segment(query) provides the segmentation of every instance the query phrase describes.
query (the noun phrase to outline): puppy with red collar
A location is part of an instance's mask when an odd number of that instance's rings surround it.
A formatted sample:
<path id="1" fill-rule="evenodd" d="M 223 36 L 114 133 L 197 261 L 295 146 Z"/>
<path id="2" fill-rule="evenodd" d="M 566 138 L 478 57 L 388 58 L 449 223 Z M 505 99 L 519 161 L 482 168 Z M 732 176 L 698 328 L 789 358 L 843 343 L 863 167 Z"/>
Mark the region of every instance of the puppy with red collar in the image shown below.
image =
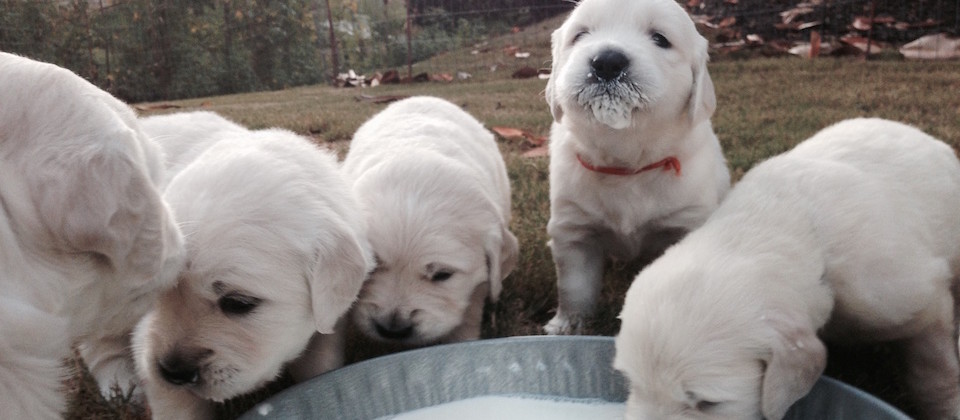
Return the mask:
<path id="1" fill-rule="evenodd" d="M 672 0 L 641 0 L 623 3 L 610 0 L 583 0 L 553 36 L 553 70 L 544 94 L 555 120 L 551 130 L 550 192 L 551 216 L 547 227 L 558 278 L 559 306 L 555 317 L 544 327 L 549 334 L 579 333 L 582 321 L 592 314 L 602 278 L 606 256 L 627 260 L 636 258 L 642 250 L 663 248 L 702 223 L 716 207 L 729 188 L 729 172 L 709 119 L 717 106 L 714 90 L 707 68 L 707 41 L 699 34 L 686 12 Z"/>

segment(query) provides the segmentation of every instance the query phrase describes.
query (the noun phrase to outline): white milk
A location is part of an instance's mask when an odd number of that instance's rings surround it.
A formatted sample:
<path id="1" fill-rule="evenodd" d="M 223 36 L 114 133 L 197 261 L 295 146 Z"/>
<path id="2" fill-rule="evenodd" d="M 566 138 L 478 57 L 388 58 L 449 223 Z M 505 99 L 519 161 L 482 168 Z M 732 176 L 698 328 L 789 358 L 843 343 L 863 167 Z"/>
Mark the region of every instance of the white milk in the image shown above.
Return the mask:
<path id="1" fill-rule="evenodd" d="M 394 416 L 383 417 L 377 420 L 507 420 L 513 419 L 520 420 L 620 420 L 624 417 L 625 405 L 596 399 L 572 399 L 543 396 L 482 396 L 442 404 L 411 411 Z"/>

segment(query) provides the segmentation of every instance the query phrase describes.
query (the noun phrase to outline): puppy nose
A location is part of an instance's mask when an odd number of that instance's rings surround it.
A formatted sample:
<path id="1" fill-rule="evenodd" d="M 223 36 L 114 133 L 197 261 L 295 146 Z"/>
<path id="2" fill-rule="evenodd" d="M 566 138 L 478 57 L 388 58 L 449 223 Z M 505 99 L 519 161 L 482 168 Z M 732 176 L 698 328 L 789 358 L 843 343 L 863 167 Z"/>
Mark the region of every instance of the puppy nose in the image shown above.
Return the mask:
<path id="1" fill-rule="evenodd" d="M 595 76 L 599 79 L 606 81 L 611 81 L 621 76 L 630 64 L 629 59 L 622 52 L 615 50 L 605 50 L 591 60 L 591 66 Z"/>
<path id="2" fill-rule="evenodd" d="M 375 321 L 375 327 L 378 334 L 382 337 L 387 339 L 400 340 L 408 338 L 412 336 L 414 331 L 414 327 L 411 321 L 400 319 L 396 316 L 393 316 L 386 324 L 379 321 Z"/>
<path id="3" fill-rule="evenodd" d="M 199 371 L 199 361 L 205 356 L 186 357 L 178 353 L 174 353 L 161 360 L 157 361 L 158 370 L 163 378 L 169 383 L 177 386 L 196 383 L 200 380 Z M 203 354 L 208 354 L 208 352 L 203 352 Z"/>

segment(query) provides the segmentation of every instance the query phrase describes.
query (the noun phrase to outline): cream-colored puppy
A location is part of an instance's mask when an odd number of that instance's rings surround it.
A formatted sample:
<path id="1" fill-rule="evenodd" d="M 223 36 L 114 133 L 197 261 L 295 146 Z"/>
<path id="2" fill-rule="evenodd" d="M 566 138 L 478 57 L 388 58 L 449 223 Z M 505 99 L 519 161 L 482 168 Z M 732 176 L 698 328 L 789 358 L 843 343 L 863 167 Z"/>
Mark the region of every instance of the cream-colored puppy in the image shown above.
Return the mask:
<path id="1" fill-rule="evenodd" d="M 187 162 L 173 177 L 163 194 L 177 216 L 187 240 L 187 261 L 176 288 L 162 296 L 156 309 L 147 314 L 134 332 L 134 349 L 137 368 L 144 381 L 147 399 L 155 419 L 209 418 L 214 401 L 221 401 L 248 392 L 276 378 L 288 362 L 295 379 L 301 380 L 340 365 L 339 341 L 327 342 L 339 318 L 351 307 L 373 262 L 365 234 L 365 224 L 332 155 L 322 151 L 303 138 L 279 129 L 249 131 L 208 112 L 157 117 L 144 124 L 160 142 L 184 153 L 175 153 L 171 165 Z M 191 122 L 207 127 L 209 131 L 181 129 Z M 183 148 L 190 140 L 177 136 L 192 134 L 194 143 L 207 146 Z"/>
<path id="2" fill-rule="evenodd" d="M 362 125 L 356 133 L 341 168 L 351 180 L 369 226 L 369 238 L 379 264 L 363 288 L 352 317 L 360 330 L 370 337 L 397 343 L 417 345 L 479 338 L 483 305 L 487 297 L 496 301 L 503 280 L 515 266 L 518 252 L 517 240 L 508 228 L 510 217 L 510 187 L 504 163 L 492 134 L 471 116 L 455 105 L 438 98 L 415 97 L 392 104 Z"/>
<path id="3" fill-rule="evenodd" d="M 162 190 L 175 175 L 181 171 L 207 148 L 230 132 L 243 133 L 246 129 L 212 112 L 191 112 L 149 117 L 140 119 L 140 126 L 143 132 L 162 145 L 166 170 L 159 186 Z M 118 392 L 122 395 L 130 395 L 131 389 L 134 397 L 139 398 L 142 394 L 141 389 L 135 386 L 140 381 L 136 374 L 131 351 L 130 334 L 138 320 L 132 320 L 127 331 L 117 336 L 92 342 L 81 342 L 78 349 L 91 374 L 99 384 L 102 395 L 107 398 Z"/>
<path id="4" fill-rule="evenodd" d="M 748 172 L 708 221 L 643 270 L 630 287 L 621 316 L 622 326 L 616 341 L 615 367 L 631 381 L 627 419 L 781 419 L 789 407 L 811 389 L 825 367 L 826 349 L 820 338 L 863 342 L 894 341 L 903 343 L 908 385 L 925 419 L 955 419 L 960 412 L 960 373 L 955 322 L 956 299 L 950 294 L 960 278 L 960 163 L 950 147 L 910 126 L 878 119 L 854 119 L 827 128 L 785 154 L 770 159 Z"/>
<path id="5" fill-rule="evenodd" d="M 163 175 L 159 149 L 141 131 L 132 109 L 64 68 L 0 52 L 0 211 L 0 403 L 4 418 L 59 419 L 65 407 L 60 384 L 67 372 L 62 366 L 63 360 L 72 356 L 71 346 L 81 340 L 94 348 L 90 354 L 122 352 L 122 335 L 148 310 L 162 290 L 172 287 L 183 260 L 183 240 L 157 187 Z"/>
<path id="6" fill-rule="evenodd" d="M 629 260 L 646 250 L 658 251 L 704 221 L 729 189 L 729 175 L 722 152 L 709 120 L 717 101 L 707 67 L 707 44 L 683 9 L 674 0 L 583 0 L 553 35 L 553 71 L 546 88 L 546 97 L 555 121 L 551 130 L 550 191 L 551 213 L 547 228 L 557 272 L 559 303 L 556 315 L 544 328 L 549 334 L 579 333 L 583 320 L 592 314 L 602 279 L 606 256 Z"/>

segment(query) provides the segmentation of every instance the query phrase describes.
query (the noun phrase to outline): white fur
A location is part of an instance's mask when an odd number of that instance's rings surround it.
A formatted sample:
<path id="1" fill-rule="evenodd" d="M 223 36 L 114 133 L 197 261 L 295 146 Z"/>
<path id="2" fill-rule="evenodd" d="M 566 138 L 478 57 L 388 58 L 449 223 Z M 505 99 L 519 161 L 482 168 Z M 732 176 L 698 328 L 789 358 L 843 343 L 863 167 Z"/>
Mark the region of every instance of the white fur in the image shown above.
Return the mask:
<path id="1" fill-rule="evenodd" d="M 293 133 L 278 129 L 248 131 L 212 113 L 200 112 L 149 118 L 144 123 L 150 134 L 174 151 L 170 166 L 181 166 L 163 193 L 178 218 L 187 239 L 187 262 L 175 289 L 162 296 L 157 307 L 144 318 L 134 333 L 135 358 L 154 418 L 208 418 L 214 401 L 221 401 L 248 392 L 276 378 L 288 361 L 295 379 L 301 380 L 342 364 L 338 336 L 331 336 L 339 319 L 352 305 L 373 262 L 365 234 L 365 224 L 332 155 Z M 231 312 L 227 303 L 239 301 L 256 304 L 246 313 Z M 187 375 L 177 384 L 163 370 Z"/>
<path id="2" fill-rule="evenodd" d="M 59 419 L 65 407 L 60 384 L 66 374 L 62 361 L 72 356 L 71 345 L 81 341 L 95 347 L 123 334 L 153 303 L 160 292 L 171 287 L 183 260 L 183 240 L 157 188 L 163 174 L 159 149 L 140 130 L 131 108 L 65 69 L 0 52 L 0 220 L 0 404 L 4 418 Z"/>
<path id="3" fill-rule="evenodd" d="M 591 315 L 600 286 L 606 256 L 632 260 L 644 249 L 657 250 L 703 222 L 729 189 L 729 175 L 720 147 L 709 120 L 715 108 L 715 94 L 707 69 L 707 44 L 683 9 L 672 0 L 640 0 L 627 2 L 608 0 L 583 0 L 553 35 L 553 71 L 546 88 L 546 98 L 555 120 L 551 130 L 550 192 L 551 216 L 547 227 L 558 277 L 559 308 L 556 315 L 544 328 L 550 334 L 579 332 L 584 318 Z M 603 83 L 596 78 L 590 62 L 604 51 L 621 51 L 631 62 L 619 81 Z M 658 169 L 627 176 L 602 174 L 585 169 L 577 160 L 578 154 L 591 165 L 639 169 L 672 156 L 679 160 L 682 174 Z M 658 33 L 672 44 L 668 49 L 658 46 L 653 38 Z"/>
<path id="4" fill-rule="evenodd" d="M 483 303 L 488 295 L 493 301 L 499 296 L 502 281 L 514 267 L 518 252 L 516 239 L 508 228 L 510 217 L 510 188 L 504 163 L 492 134 L 471 116 L 455 105 L 437 98 L 415 97 L 392 104 L 362 125 L 355 135 L 342 168 L 351 180 L 369 226 L 369 238 L 379 265 L 365 285 L 354 313 L 355 323 L 367 336 L 409 344 L 421 344 L 479 338 Z M 431 279 L 440 272 L 450 273 L 449 279 L 438 281 Z M 379 332 L 377 325 L 391 332 L 385 335 Z M 408 328 L 407 334 L 392 334 Z"/>
<path id="5" fill-rule="evenodd" d="M 709 220 L 639 273 L 627 294 L 614 364 L 631 382 L 627 419 L 735 418 L 776 420 L 783 417 L 789 406 L 808 392 L 825 367 L 826 351 L 820 338 L 863 342 L 900 340 L 905 347 L 908 385 L 925 419 L 956 418 L 960 404 L 958 356 L 954 315 L 955 303 L 951 290 L 960 275 L 960 163 L 950 147 L 910 126 L 878 119 L 851 119 L 828 128 L 788 152 L 763 162 L 747 173 Z"/>

